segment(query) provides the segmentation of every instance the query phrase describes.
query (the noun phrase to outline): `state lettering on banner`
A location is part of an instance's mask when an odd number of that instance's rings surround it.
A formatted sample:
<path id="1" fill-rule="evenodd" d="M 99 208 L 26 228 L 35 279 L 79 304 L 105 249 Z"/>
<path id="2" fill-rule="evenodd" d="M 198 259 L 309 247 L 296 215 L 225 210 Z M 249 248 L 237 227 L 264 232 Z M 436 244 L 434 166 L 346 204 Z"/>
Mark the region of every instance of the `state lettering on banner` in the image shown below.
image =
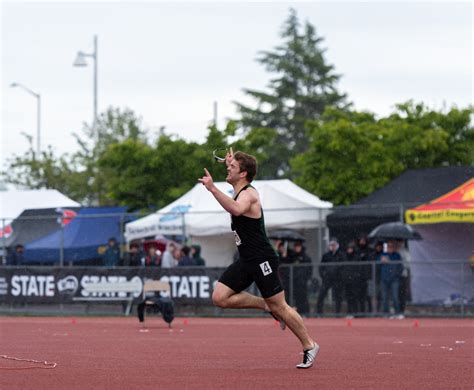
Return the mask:
<path id="1" fill-rule="evenodd" d="M 12 296 L 37 297 L 53 297 L 55 294 L 55 279 L 53 275 L 13 275 L 11 279 L 11 285 L 12 287 L 11 292 Z"/>

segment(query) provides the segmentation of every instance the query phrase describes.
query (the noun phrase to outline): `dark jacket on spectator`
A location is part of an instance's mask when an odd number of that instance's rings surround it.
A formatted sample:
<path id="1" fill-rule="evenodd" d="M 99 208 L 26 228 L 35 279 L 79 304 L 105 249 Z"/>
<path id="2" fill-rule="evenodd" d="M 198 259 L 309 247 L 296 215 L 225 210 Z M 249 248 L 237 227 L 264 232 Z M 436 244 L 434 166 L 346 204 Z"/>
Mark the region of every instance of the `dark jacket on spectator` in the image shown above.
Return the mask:
<path id="1" fill-rule="evenodd" d="M 364 246 L 358 246 L 357 250 L 358 260 L 359 261 L 364 261 L 364 262 L 373 260 L 372 252 L 371 251 L 368 245 Z M 367 280 L 372 279 L 372 267 L 370 264 L 360 265 L 360 273 L 359 277 L 364 280 Z"/>
<path id="2" fill-rule="evenodd" d="M 22 252 L 13 251 L 7 258 L 7 265 L 17 266 L 22 265 L 23 265 L 24 261 L 24 253 Z"/>
<path id="3" fill-rule="evenodd" d="M 285 263 L 292 264 L 312 264 L 311 258 L 307 255 L 304 246 L 299 254 L 295 251 L 289 251 L 288 256 Z M 293 273 L 294 271 L 294 279 L 300 281 L 304 280 L 308 280 L 311 276 L 311 267 L 295 267 Z"/>
<path id="4" fill-rule="evenodd" d="M 110 267 L 118 266 L 120 261 L 120 249 L 118 245 L 114 245 L 112 246 L 108 245 L 106 250 L 103 255 L 103 262 L 105 266 Z"/>
<path id="5" fill-rule="evenodd" d="M 205 261 L 201 256 L 201 246 L 199 245 L 193 245 L 192 248 L 193 248 L 195 252 L 192 258 L 197 266 L 204 266 L 206 265 Z"/>
<path id="6" fill-rule="evenodd" d="M 137 267 L 142 265 L 142 263 L 141 259 L 143 258 L 143 254 L 139 251 L 137 252 L 127 252 L 124 258 L 124 266 Z"/>
<path id="7" fill-rule="evenodd" d="M 340 279 L 342 272 L 342 266 L 327 266 L 319 265 L 319 272 L 322 279 Z M 340 248 L 334 253 L 331 251 L 326 252 L 322 257 L 321 262 L 322 264 L 329 263 L 338 263 L 346 261 L 345 255 Z"/>
<path id="8" fill-rule="evenodd" d="M 342 266 L 341 275 L 342 278 L 345 283 L 352 282 L 356 282 L 360 278 L 362 271 L 361 266 L 356 263 L 361 261 L 357 252 L 348 253 L 346 250 L 345 257 L 345 261 L 354 263 L 354 265 L 348 265 Z"/>
<path id="9" fill-rule="evenodd" d="M 179 261 L 178 266 L 195 266 L 196 264 L 194 260 L 188 256 L 184 255 L 184 257 L 183 255 Z"/>

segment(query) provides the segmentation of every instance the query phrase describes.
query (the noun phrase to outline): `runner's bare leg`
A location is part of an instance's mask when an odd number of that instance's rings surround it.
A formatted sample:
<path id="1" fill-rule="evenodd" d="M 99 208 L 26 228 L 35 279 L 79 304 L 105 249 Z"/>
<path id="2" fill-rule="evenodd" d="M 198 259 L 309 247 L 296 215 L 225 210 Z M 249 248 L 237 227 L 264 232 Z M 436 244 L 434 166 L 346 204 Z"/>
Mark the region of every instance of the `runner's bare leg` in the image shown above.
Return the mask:
<path id="1" fill-rule="evenodd" d="M 267 306 L 263 298 L 244 292 L 237 293 L 233 290 L 221 282 L 217 282 L 212 297 L 213 301 L 215 305 L 224 308 L 253 308 L 263 310 L 265 310 Z"/>
<path id="2" fill-rule="evenodd" d="M 286 302 L 284 293 L 283 291 L 273 296 L 265 299 L 268 309 L 272 311 L 276 316 L 285 322 L 288 327 L 300 341 L 304 350 L 313 348 L 315 344 L 313 339 L 309 335 L 303 321 L 302 317 L 291 307 Z"/>
<path id="3" fill-rule="evenodd" d="M 271 297 L 266 299 L 244 292 L 237 293 L 222 283 L 218 282 L 216 286 L 212 297 L 215 304 L 220 307 L 225 308 L 253 308 L 267 311 L 271 311 L 279 318 L 284 321 L 288 327 L 300 341 L 304 349 L 310 349 L 314 347 L 314 342 L 309 335 L 301 317 L 297 312 L 286 303 L 283 291 Z"/>

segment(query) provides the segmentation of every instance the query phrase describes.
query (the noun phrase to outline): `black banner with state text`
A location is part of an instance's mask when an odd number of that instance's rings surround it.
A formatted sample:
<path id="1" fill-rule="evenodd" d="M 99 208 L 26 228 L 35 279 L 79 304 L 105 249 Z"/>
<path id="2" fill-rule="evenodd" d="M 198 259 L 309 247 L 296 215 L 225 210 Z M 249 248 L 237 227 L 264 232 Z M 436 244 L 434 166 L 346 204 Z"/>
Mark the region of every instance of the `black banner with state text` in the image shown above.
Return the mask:
<path id="1" fill-rule="evenodd" d="M 171 296 L 176 303 L 189 304 L 210 304 L 213 288 L 224 269 L 220 268 L 186 267 L 168 269 L 154 268 L 138 268 L 72 267 L 68 268 L 50 267 L 0 267 L 0 303 L 70 303 L 88 298 L 101 298 L 105 303 L 109 298 L 111 302 L 119 298 L 127 298 L 131 293 L 136 301 L 141 300 L 143 292 L 143 285 L 146 280 L 154 280 L 169 281 L 171 289 Z M 106 291 L 90 291 L 87 286 L 91 283 L 99 283 L 106 286 Z M 126 292 L 120 290 L 114 291 L 114 286 L 125 285 L 132 286 L 132 291 Z M 163 291 L 161 295 L 167 295 Z"/>

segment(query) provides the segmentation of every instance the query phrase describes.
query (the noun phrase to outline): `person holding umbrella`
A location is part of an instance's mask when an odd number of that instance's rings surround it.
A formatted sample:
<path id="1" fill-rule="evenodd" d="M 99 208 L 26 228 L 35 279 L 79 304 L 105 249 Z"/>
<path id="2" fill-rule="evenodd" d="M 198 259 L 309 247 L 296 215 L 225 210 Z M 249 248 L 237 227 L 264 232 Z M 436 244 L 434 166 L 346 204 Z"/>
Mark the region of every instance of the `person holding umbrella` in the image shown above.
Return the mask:
<path id="1" fill-rule="evenodd" d="M 403 318 L 399 297 L 401 279 L 403 275 L 403 260 L 401 256 L 397 251 L 398 245 L 397 243 L 404 242 L 404 240 L 421 240 L 422 236 L 409 225 L 399 222 L 390 222 L 379 225 L 369 234 L 369 238 L 375 238 L 384 240 L 388 240 L 388 249 L 380 256 L 381 288 L 382 303 L 384 311 L 388 313 L 388 296 L 391 295 L 395 311 L 397 318 Z M 405 293 L 406 287 L 402 286 L 403 293 Z M 397 261 L 397 265 L 392 263 Z"/>
<path id="2" fill-rule="evenodd" d="M 381 289 L 382 305 L 384 313 L 389 313 L 389 296 L 391 298 L 395 314 L 395 318 L 400 319 L 404 318 L 400 310 L 399 297 L 399 292 L 400 278 L 403 270 L 402 259 L 400 255 L 396 250 L 396 242 L 393 240 L 389 240 L 387 246 L 387 251 L 380 256 L 380 262 L 381 264 L 380 269 Z"/>

